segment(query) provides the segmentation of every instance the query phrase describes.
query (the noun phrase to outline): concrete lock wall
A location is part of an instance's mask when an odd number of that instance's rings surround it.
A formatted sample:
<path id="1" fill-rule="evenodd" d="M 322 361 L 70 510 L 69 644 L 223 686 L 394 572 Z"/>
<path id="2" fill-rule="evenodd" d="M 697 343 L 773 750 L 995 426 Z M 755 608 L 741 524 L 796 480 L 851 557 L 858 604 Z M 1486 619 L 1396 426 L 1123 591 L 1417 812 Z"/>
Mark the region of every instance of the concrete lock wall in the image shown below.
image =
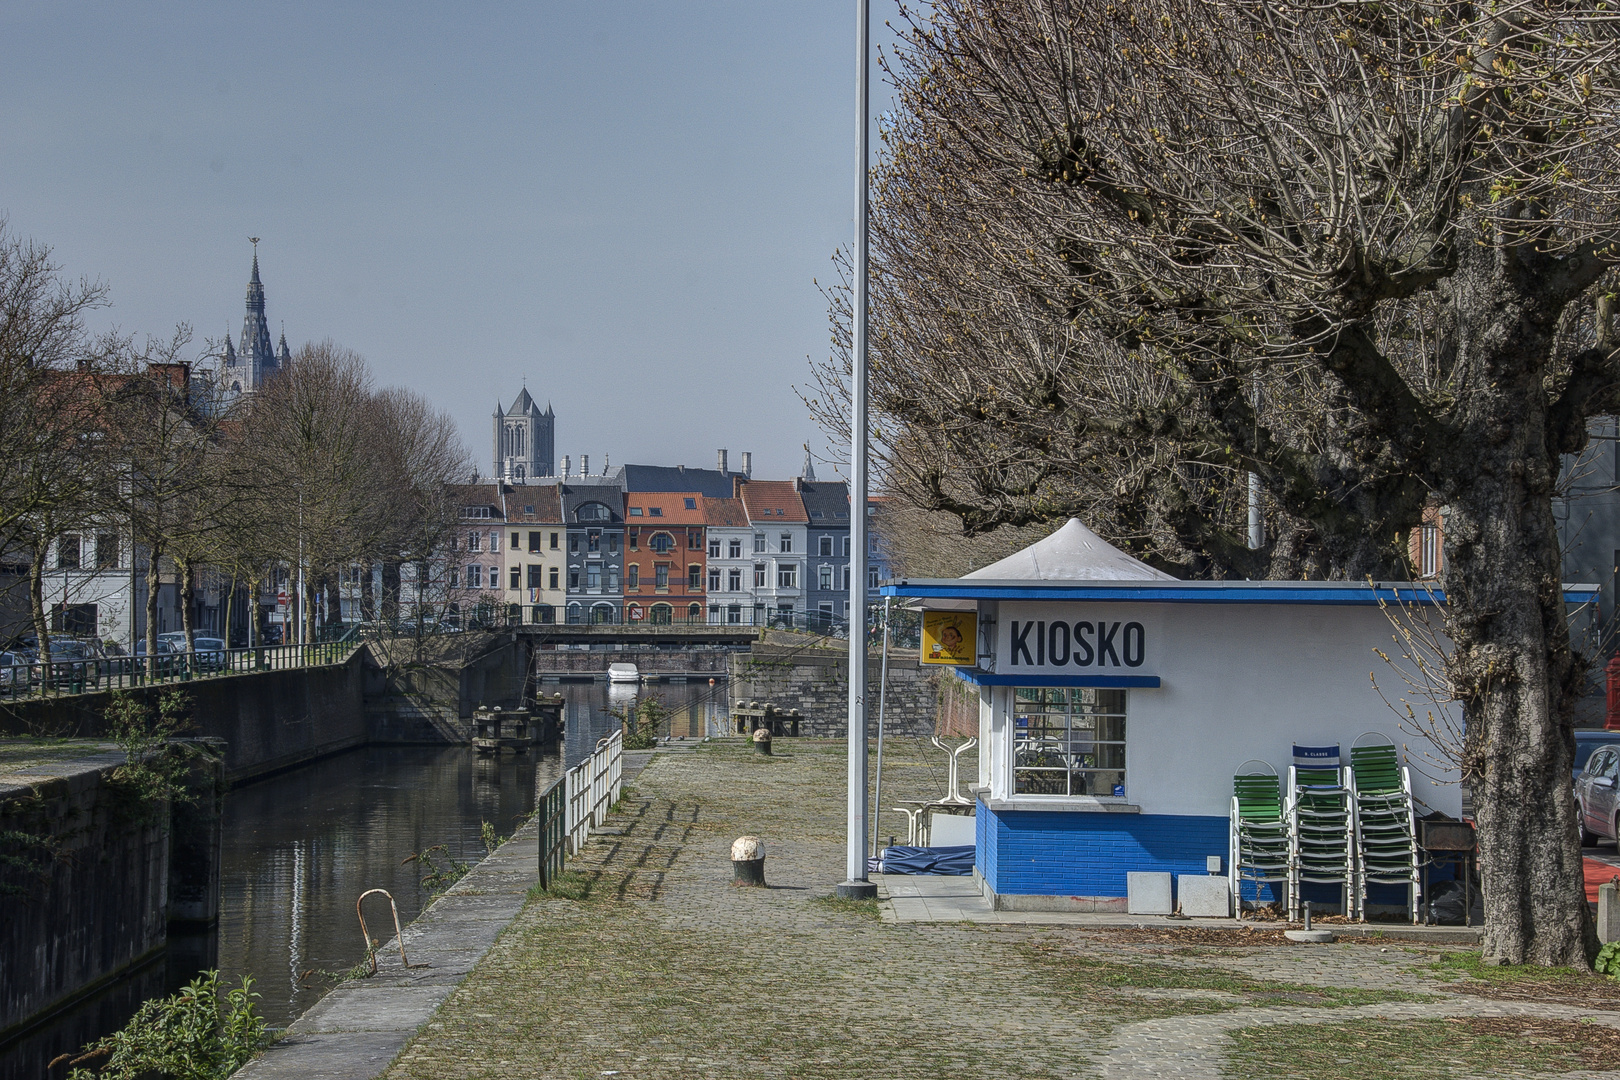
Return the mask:
<path id="1" fill-rule="evenodd" d="M 848 729 L 848 656 L 842 651 L 796 649 L 760 643 L 748 654 L 735 654 L 730 658 L 729 703 L 733 713 L 740 702 L 756 700 L 784 710 L 798 709 L 802 716 L 801 735 L 816 737 L 846 737 Z M 915 656 L 890 656 L 884 714 L 886 733 L 903 736 L 926 736 L 934 733 L 938 702 L 938 672 L 920 663 Z M 877 729 L 881 659 L 875 654 L 870 657 L 867 706 L 869 734 L 875 736 Z"/>
<path id="2" fill-rule="evenodd" d="M 0 850 L 9 857 L 0 862 L 0 981 L 0 1042 L 42 1014 L 56 1011 L 122 973 L 154 959 L 166 943 L 170 921 L 193 926 L 212 924 L 218 914 L 219 808 L 223 785 L 218 759 L 198 757 L 187 780 L 195 801 L 157 806 L 133 798 L 110 781 L 114 769 L 124 761 L 120 753 L 104 753 L 55 767 L 37 781 L 0 787 Z"/>

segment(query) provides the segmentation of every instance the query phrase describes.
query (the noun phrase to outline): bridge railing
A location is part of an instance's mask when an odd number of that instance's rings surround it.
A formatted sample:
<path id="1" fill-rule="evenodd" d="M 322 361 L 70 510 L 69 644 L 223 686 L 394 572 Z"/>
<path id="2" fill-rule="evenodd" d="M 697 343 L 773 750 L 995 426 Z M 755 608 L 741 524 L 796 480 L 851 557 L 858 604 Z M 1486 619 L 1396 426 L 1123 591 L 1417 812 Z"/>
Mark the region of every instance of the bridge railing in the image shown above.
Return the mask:
<path id="1" fill-rule="evenodd" d="M 0 698 L 44 697 L 133 688 L 245 674 L 342 664 L 348 661 L 358 644 L 354 639 L 297 645 L 266 646 L 225 650 L 204 648 L 193 652 L 162 652 L 153 657 L 92 657 L 0 665 Z"/>

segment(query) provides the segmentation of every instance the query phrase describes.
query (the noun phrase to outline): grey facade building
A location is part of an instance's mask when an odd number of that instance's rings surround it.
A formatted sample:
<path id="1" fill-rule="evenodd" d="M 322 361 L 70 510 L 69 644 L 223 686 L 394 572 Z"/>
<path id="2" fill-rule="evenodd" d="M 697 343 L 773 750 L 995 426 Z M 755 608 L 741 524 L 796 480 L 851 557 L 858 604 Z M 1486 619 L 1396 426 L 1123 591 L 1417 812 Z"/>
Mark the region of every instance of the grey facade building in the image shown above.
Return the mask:
<path id="1" fill-rule="evenodd" d="M 284 332 L 280 337 L 279 348 L 272 346 L 266 314 L 266 301 L 255 249 L 246 300 L 246 310 L 239 346 L 234 347 L 227 336 L 223 372 L 227 387 L 234 394 L 250 394 L 259 388 L 267 378 L 290 364 L 290 353 Z"/>
<path id="2" fill-rule="evenodd" d="M 558 485 L 566 533 L 566 621 L 570 623 L 618 623 L 623 621 L 623 591 L 625 508 L 624 492 L 616 478 L 604 478 L 596 484 L 585 478 Z"/>
<path id="3" fill-rule="evenodd" d="M 806 570 L 805 611 L 815 622 L 828 627 L 843 623 L 849 617 L 850 558 L 851 526 L 848 488 L 844 482 L 817 482 L 807 451 L 803 474 L 796 482 L 808 518 L 807 531 L 808 562 Z"/>
<path id="4" fill-rule="evenodd" d="M 543 412 L 524 387 L 508 410 L 497 404 L 493 419 L 493 461 L 495 477 L 508 483 L 520 483 L 533 478 L 554 476 L 554 437 L 555 415 L 549 403 Z"/>

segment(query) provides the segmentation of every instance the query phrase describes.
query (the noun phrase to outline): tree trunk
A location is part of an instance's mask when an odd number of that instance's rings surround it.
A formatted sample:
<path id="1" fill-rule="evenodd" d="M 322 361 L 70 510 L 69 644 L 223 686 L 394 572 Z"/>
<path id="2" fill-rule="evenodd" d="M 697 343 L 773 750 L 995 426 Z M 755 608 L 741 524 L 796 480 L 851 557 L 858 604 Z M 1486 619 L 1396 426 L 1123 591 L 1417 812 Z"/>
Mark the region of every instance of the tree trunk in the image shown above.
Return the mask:
<path id="1" fill-rule="evenodd" d="M 368 562 L 362 565 L 362 575 L 360 586 L 361 617 L 363 621 L 375 621 L 377 615 L 375 607 L 375 597 L 372 574 L 374 565 Z"/>
<path id="2" fill-rule="evenodd" d="M 30 607 L 39 649 L 38 658 L 40 663 L 48 665 L 50 658 L 50 630 L 44 605 L 43 588 L 44 565 L 48 550 L 47 544 L 40 544 L 35 547 L 30 560 L 29 575 Z"/>
<path id="3" fill-rule="evenodd" d="M 161 580 L 160 570 L 161 550 L 159 545 L 154 544 L 149 550 L 147 576 L 146 621 L 146 645 L 148 676 L 155 679 L 159 674 L 157 649 L 158 629 L 158 615 Z"/>
<path id="4" fill-rule="evenodd" d="M 399 619 L 399 601 L 401 586 L 400 563 L 396 560 L 385 560 L 382 565 L 382 617 L 385 622 L 391 623 Z"/>
<path id="5" fill-rule="evenodd" d="M 325 575 L 326 615 L 325 624 L 330 627 L 340 626 L 342 622 L 340 576 L 343 571 L 339 570 L 336 574 Z"/>
<path id="6" fill-rule="evenodd" d="M 1487 962 L 1586 966 L 1596 949 L 1595 930 L 1588 912 L 1570 778 L 1573 756 L 1572 709 L 1583 671 L 1571 650 L 1561 583 L 1562 558 L 1550 497 L 1561 462 L 1547 440 L 1547 397 L 1541 382 L 1557 314 L 1534 302 L 1533 268 L 1498 249 L 1495 263 L 1458 272 L 1459 348 L 1472 354 L 1473 385 L 1459 412 L 1449 490 L 1444 491 L 1447 628 L 1454 646 L 1453 672 L 1467 724 L 1462 775 L 1473 791 L 1486 925 L 1483 951 Z M 1486 248 L 1465 260 L 1485 264 L 1493 254 Z"/>
<path id="7" fill-rule="evenodd" d="M 230 581 L 225 603 L 222 638 L 228 651 L 231 647 L 232 620 L 234 613 L 234 605 L 237 583 L 234 572 Z"/>
<path id="8" fill-rule="evenodd" d="M 182 621 L 182 627 L 184 634 L 186 660 L 188 667 L 195 662 L 194 619 L 195 586 L 193 569 L 189 561 L 177 563 Z"/>

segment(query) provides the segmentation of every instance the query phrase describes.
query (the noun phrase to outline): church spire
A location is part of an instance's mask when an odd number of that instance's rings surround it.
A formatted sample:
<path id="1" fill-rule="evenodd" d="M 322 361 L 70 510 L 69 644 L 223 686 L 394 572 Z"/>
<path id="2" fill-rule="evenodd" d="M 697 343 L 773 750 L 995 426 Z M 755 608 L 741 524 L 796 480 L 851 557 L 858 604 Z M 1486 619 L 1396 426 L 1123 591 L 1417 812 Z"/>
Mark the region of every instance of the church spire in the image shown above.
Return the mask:
<path id="1" fill-rule="evenodd" d="M 816 477 L 814 471 L 812 458 L 807 442 L 804 446 L 805 455 L 804 462 L 801 471 L 801 479 L 808 482 L 816 482 Z"/>

